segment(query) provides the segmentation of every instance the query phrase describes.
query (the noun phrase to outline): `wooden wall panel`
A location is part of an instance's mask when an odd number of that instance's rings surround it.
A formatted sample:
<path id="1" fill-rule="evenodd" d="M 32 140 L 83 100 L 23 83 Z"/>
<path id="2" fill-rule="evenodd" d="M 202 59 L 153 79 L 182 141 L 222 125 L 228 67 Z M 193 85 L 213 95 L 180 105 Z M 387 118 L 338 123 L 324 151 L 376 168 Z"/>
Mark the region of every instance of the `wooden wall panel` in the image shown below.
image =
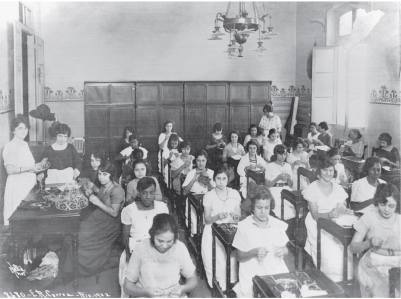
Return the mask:
<path id="1" fill-rule="evenodd" d="M 254 102 L 263 102 L 267 103 L 268 99 L 270 99 L 270 87 L 268 84 L 262 83 L 252 83 L 251 86 L 251 101 Z"/>
<path id="2" fill-rule="evenodd" d="M 135 112 L 133 107 L 131 106 L 122 106 L 124 107 L 118 106 L 120 107 L 115 107 L 111 109 L 110 110 L 110 136 L 114 138 L 115 137 L 121 138 L 123 130 L 126 126 L 130 126 L 134 127 L 135 123 Z"/>
<path id="3" fill-rule="evenodd" d="M 86 95 L 86 99 L 85 102 L 89 104 L 95 104 L 108 103 L 108 90 L 109 88 L 107 84 L 101 84 L 97 85 L 86 85 L 85 91 Z"/>
<path id="4" fill-rule="evenodd" d="M 183 138 L 184 134 L 183 113 L 183 107 L 181 106 L 161 106 L 160 111 L 160 116 L 159 135 L 163 130 L 164 132 L 163 124 L 164 126 L 165 121 L 170 120 L 174 121 L 174 129 L 178 134 L 179 136 Z"/>
<path id="5" fill-rule="evenodd" d="M 311 98 L 300 98 L 299 101 L 299 105 L 297 115 L 297 123 L 299 124 L 307 125 L 308 127 L 311 121 Z"/>
<path id="6" fill-rule="evenodd" d="M 85 134 L 86 138 L 108 138 L 109 124 L 109 108 L 103 108 L 90 106 L 85 108 L 85 126 L 86 130 Z"/>
<path id="7" fill-rule="evenodd" d="M 131 84 L 114 84 L 110 86 L 111 102 L 112 104 L 117 103 L 115 104 L 124 103 L 134 103 L 135 99 L 135 94 L 134 85 L 133 83 Z"/>
<path id="8" fill-rule="evenodd" d="M 191 104 L 198 104 L 204 103 L 206 102 L 207 88 L 207 84 L 205 83 L 186 83 L 185 86 L 185 97 L 186 103 Z"/>
<path id="9" fill-rule="evenodd" d="M 159 84 L 155 83 L 137 83 L 136 88 L 137 88 L 136 97 L 136 104 L 150 104 L 154 103 L 155 104 L 159 102 Z"/>
<path id="10" fill-rule="evenodd" d="M 231 126 L 230 131 L 233 130 L 237 130 L 239 131 L 241 135 L 246 134 L 247 134 L 247 130 L 249 126 L 250 120 L 250 106 L 245 104 L 237 104 L 231 106 L 230 112 Z M 227 136 L 228 138 L 228 133 Z"/>
<path id="11" fill-rule="evenodd" d="M 207 107 L 207 111 L 208 127 L 207 125 L 208 137 L 212 132 L 212 131 L 214 124 L 219 122 L 222 124 L 223 128 L 223 134 L 227 134 L 229 129 L 229 113 L 227 105 L 215 105 L 211 106 L 211 105 Z"/>
<path id="12" fill-rule="evenodd" d="M 251 107 L 251 115 L 250 124 L 254 124 L 258 126 L 263 115 L 264 115 L 263 110 L 263 106 L 266 104 L 262 103 L 264 104 L 252 104 Z"/>
<path id="13" fill-rule="evenodd" d="M 192 107 L 186 107 L 186 124 L 185 131 L 186 129 L 185 135 L 187 140 L 189 140 L 192 144 L 192 148 L 193 152 L 204 148 L 205 140 L 206 136 L 210 133 L 207 129 L 207 115 L 205 106 L 196 106 Z"/>
<path id="14" fill-rule="evenodd" d="M 225 83 L 208 83 L 207 86 L 207 101 L 210 102 L 223 103 L 227 103 L 228 95 L 228 85 Z"/>
<path id="15" fill-rule="evenodd" d="M 164 104 L 175 104 L 182 105 L 183 99 L 183 85 L 182 83 L 172 84 L 168 84 L 164 83 L 162 84 L 161 85 L 161 103 Z"/>
<path id="16" fill-rule="evenodd" d="M 234 83 L 230 84 L 230 98 L 231 102 L 239 102 L 243 103 L 249 101 L 250 91 L 250 84 L 248 83 Z"/>
<path id="17" fill-rule="evenodd" d="M 90 138 L 85 140 L 85 154 L 84 165 L 85 167 L 89 166 L 90 162 L 90 156 L 94 149 L 104 148 L 105 149 L 106 149 L 109 153 L 111 149 L 109 146 L 109 139 L 107 138 L 100 138 L 92 139 L 94 138 Z M 110 161 L 112 162 L 115 160 L 110 158 Z"/>
<path id="18" fill-rule="evenodd" d="M 148 106 L 144 107 L 142 106 L 137 108 L 137 118 L 136 127 L 137 133 L 140 137 L 151 138 L 157 138 L 161 131 L 161 126 L 159 123 L 159 108 L 156 106 Z"/>

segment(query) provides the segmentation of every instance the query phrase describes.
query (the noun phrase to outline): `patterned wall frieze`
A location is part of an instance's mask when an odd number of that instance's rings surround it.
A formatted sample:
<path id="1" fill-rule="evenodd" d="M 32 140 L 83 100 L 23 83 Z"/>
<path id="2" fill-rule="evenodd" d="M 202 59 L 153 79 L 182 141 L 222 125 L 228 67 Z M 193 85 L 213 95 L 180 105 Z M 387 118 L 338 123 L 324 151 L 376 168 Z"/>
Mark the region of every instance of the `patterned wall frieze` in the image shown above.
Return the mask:
<path id="1" fill-rule="evenodd" d="M 74 87 L 68 87 L 66 91 L 63 93 L 60 89 L 55 92 L 53 92 L 49 87 L 45 87 L 45 101 L 52 101 L 73 100 L 84 100 L 84 89 L 79 92 L 76 91 Z"/>
<path id="2" fill-rule="evenodd" d="M 9 110 L 14 109 L 14 101 L 13 90 L 9 90 L 9 95 L 3 95 L 3 94 L 2 90 L 0 90 L 0 112 Z"/>
<path id="3" fill-rule="evenodd" d="M 381 86 L 381 87 L 378 92 L 374 89 L 371 93 L 370 100 L 371 103 L 390 104 L 396 104 L 400 105 L 401 104 L 400 99 L 396 90 L 389 91 L 386 86 Z"/>
<path id="4" fill-rule="evenodd" d="M 291 85 L 287 90 L 284 88 L 279 89 L 276 85 L 272 85 L 271 88 L 271 96 L 274 97 L 292 97 L 296 96 L 301 97 L 311 97 L 312 95 L 310 89 L 305 87 L 303 84 L 301 88 L 295 88 L 295 87 Z"/>

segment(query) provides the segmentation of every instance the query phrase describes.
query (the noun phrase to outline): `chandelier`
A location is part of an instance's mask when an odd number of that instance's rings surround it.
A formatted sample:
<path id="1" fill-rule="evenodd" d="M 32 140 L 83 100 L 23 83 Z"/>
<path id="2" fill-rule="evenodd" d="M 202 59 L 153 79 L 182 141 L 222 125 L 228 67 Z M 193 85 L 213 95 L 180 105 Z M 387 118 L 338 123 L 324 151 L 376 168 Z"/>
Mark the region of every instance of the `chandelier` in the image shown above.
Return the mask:
<path id="1" fill-rule="evenodd" d="M 220 37 L 229 33 L 229 42 L 227 51 L 223 51 L 228 53 L 228 58 L 231 59 L 236 56 L 238 57 L 242 57 L 243 45 L 248 39 L 250 35 L 255 33 L 258 31 L 259 35 L 257 44 L 259 45 L 256 50 L 260 56 L 264 56 L 264 51 L 269 50 L 263 47 L 263 42 L 261 41 L 271 39 L 273 35 L 278 35 L 278 33 L 273 32 L 273 28 L 271 25 L 271 15 L 266 13 L 259 17 L 259 13 L 257 5 L 252 1 L 254 17 L 248 17 L 248 13 L 245 9 L 245 2 L 239 2 L 239 13 L 234 17 L 228 17 L 231 5 L 229 1 L 225 15 L 219 13 L 216 15 L 215 24 L 212 37 L 207 40 L 223 40 Z M 221 22 L 226 33 L 220 31 L 219 22 Z M 269 26 L 266 28 L 266 18 L 269 18 Z M 263 5 L 264 12 L 267 11 L 265 2 Z"/>

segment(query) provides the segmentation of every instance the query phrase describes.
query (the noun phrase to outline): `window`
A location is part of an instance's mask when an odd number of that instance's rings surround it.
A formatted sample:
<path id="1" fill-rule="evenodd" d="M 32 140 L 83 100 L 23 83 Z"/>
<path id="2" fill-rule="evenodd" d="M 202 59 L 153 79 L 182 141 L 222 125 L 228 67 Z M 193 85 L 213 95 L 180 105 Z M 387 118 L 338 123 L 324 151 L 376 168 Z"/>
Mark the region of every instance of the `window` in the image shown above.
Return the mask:
<path id="1" fill-rule="evenodd" d="M 339 19 L 339 36 L 342 36 L 351 34 L 353 21 L 352 23 L 353 15 L 353 11 L 349 11 L 341 16 Z"/>
<path id="2" fill-rule="evenodd" d="M 19 5 L 19 21 L 26 26 L 30 28 L 32 28 L 32 12 L 30 8 L 20 2 Z"/>

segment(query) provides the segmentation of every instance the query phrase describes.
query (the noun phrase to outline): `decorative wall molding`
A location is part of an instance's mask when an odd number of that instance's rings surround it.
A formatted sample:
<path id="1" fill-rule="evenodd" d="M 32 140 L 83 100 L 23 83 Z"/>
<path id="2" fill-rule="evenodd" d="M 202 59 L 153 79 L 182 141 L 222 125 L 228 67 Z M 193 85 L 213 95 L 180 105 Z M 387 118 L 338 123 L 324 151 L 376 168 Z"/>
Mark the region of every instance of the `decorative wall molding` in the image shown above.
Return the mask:
<path id="1" fill-rule="evenodd" d="M 78 92 L 72 87 L 68 87 L 64 94 L 61 90 L 58 90 L 54 93 L 49 87 L 45 87 L 45 101 L 52 101 L 73 100 L 84 100 L 84 89 L 79 92 Z"/>
<path id="2" fill-rule="evenodd" d="M 10 89 L 9 91 L 9 95 L 3 95 L 3 93 L 1 89 L 0 91 L 0 112 L 6 111 L 14 109 L 14 101 L 13 90 Z"/>
<path id="3" fill-rule="evenodd" d="M 377 93 L 376 89 L 371 92 L 370 101 L 371 103 L 390 104 L 396 104 L 400 105 L 401 103 L 397 91 L 393 90 L 390 92 L 387 88 L 386 86 L 381 86 L 381 87 Z"/>
<path id="4" fill-rule="evenodd" d="M 312 96 L 311 92 L 309 88 L 306 89 L 304 85 L 303 84 L 301 88 L 295 88 L 295 87 L 291 85 L 287 90 L 283 88 L 280 89 L 276 87 L 278 86 L 272 85 L 271 88 L 271 96 L 274 97 L 292 97 L 296 96 L 301 97 L 310 97 Z"/>

